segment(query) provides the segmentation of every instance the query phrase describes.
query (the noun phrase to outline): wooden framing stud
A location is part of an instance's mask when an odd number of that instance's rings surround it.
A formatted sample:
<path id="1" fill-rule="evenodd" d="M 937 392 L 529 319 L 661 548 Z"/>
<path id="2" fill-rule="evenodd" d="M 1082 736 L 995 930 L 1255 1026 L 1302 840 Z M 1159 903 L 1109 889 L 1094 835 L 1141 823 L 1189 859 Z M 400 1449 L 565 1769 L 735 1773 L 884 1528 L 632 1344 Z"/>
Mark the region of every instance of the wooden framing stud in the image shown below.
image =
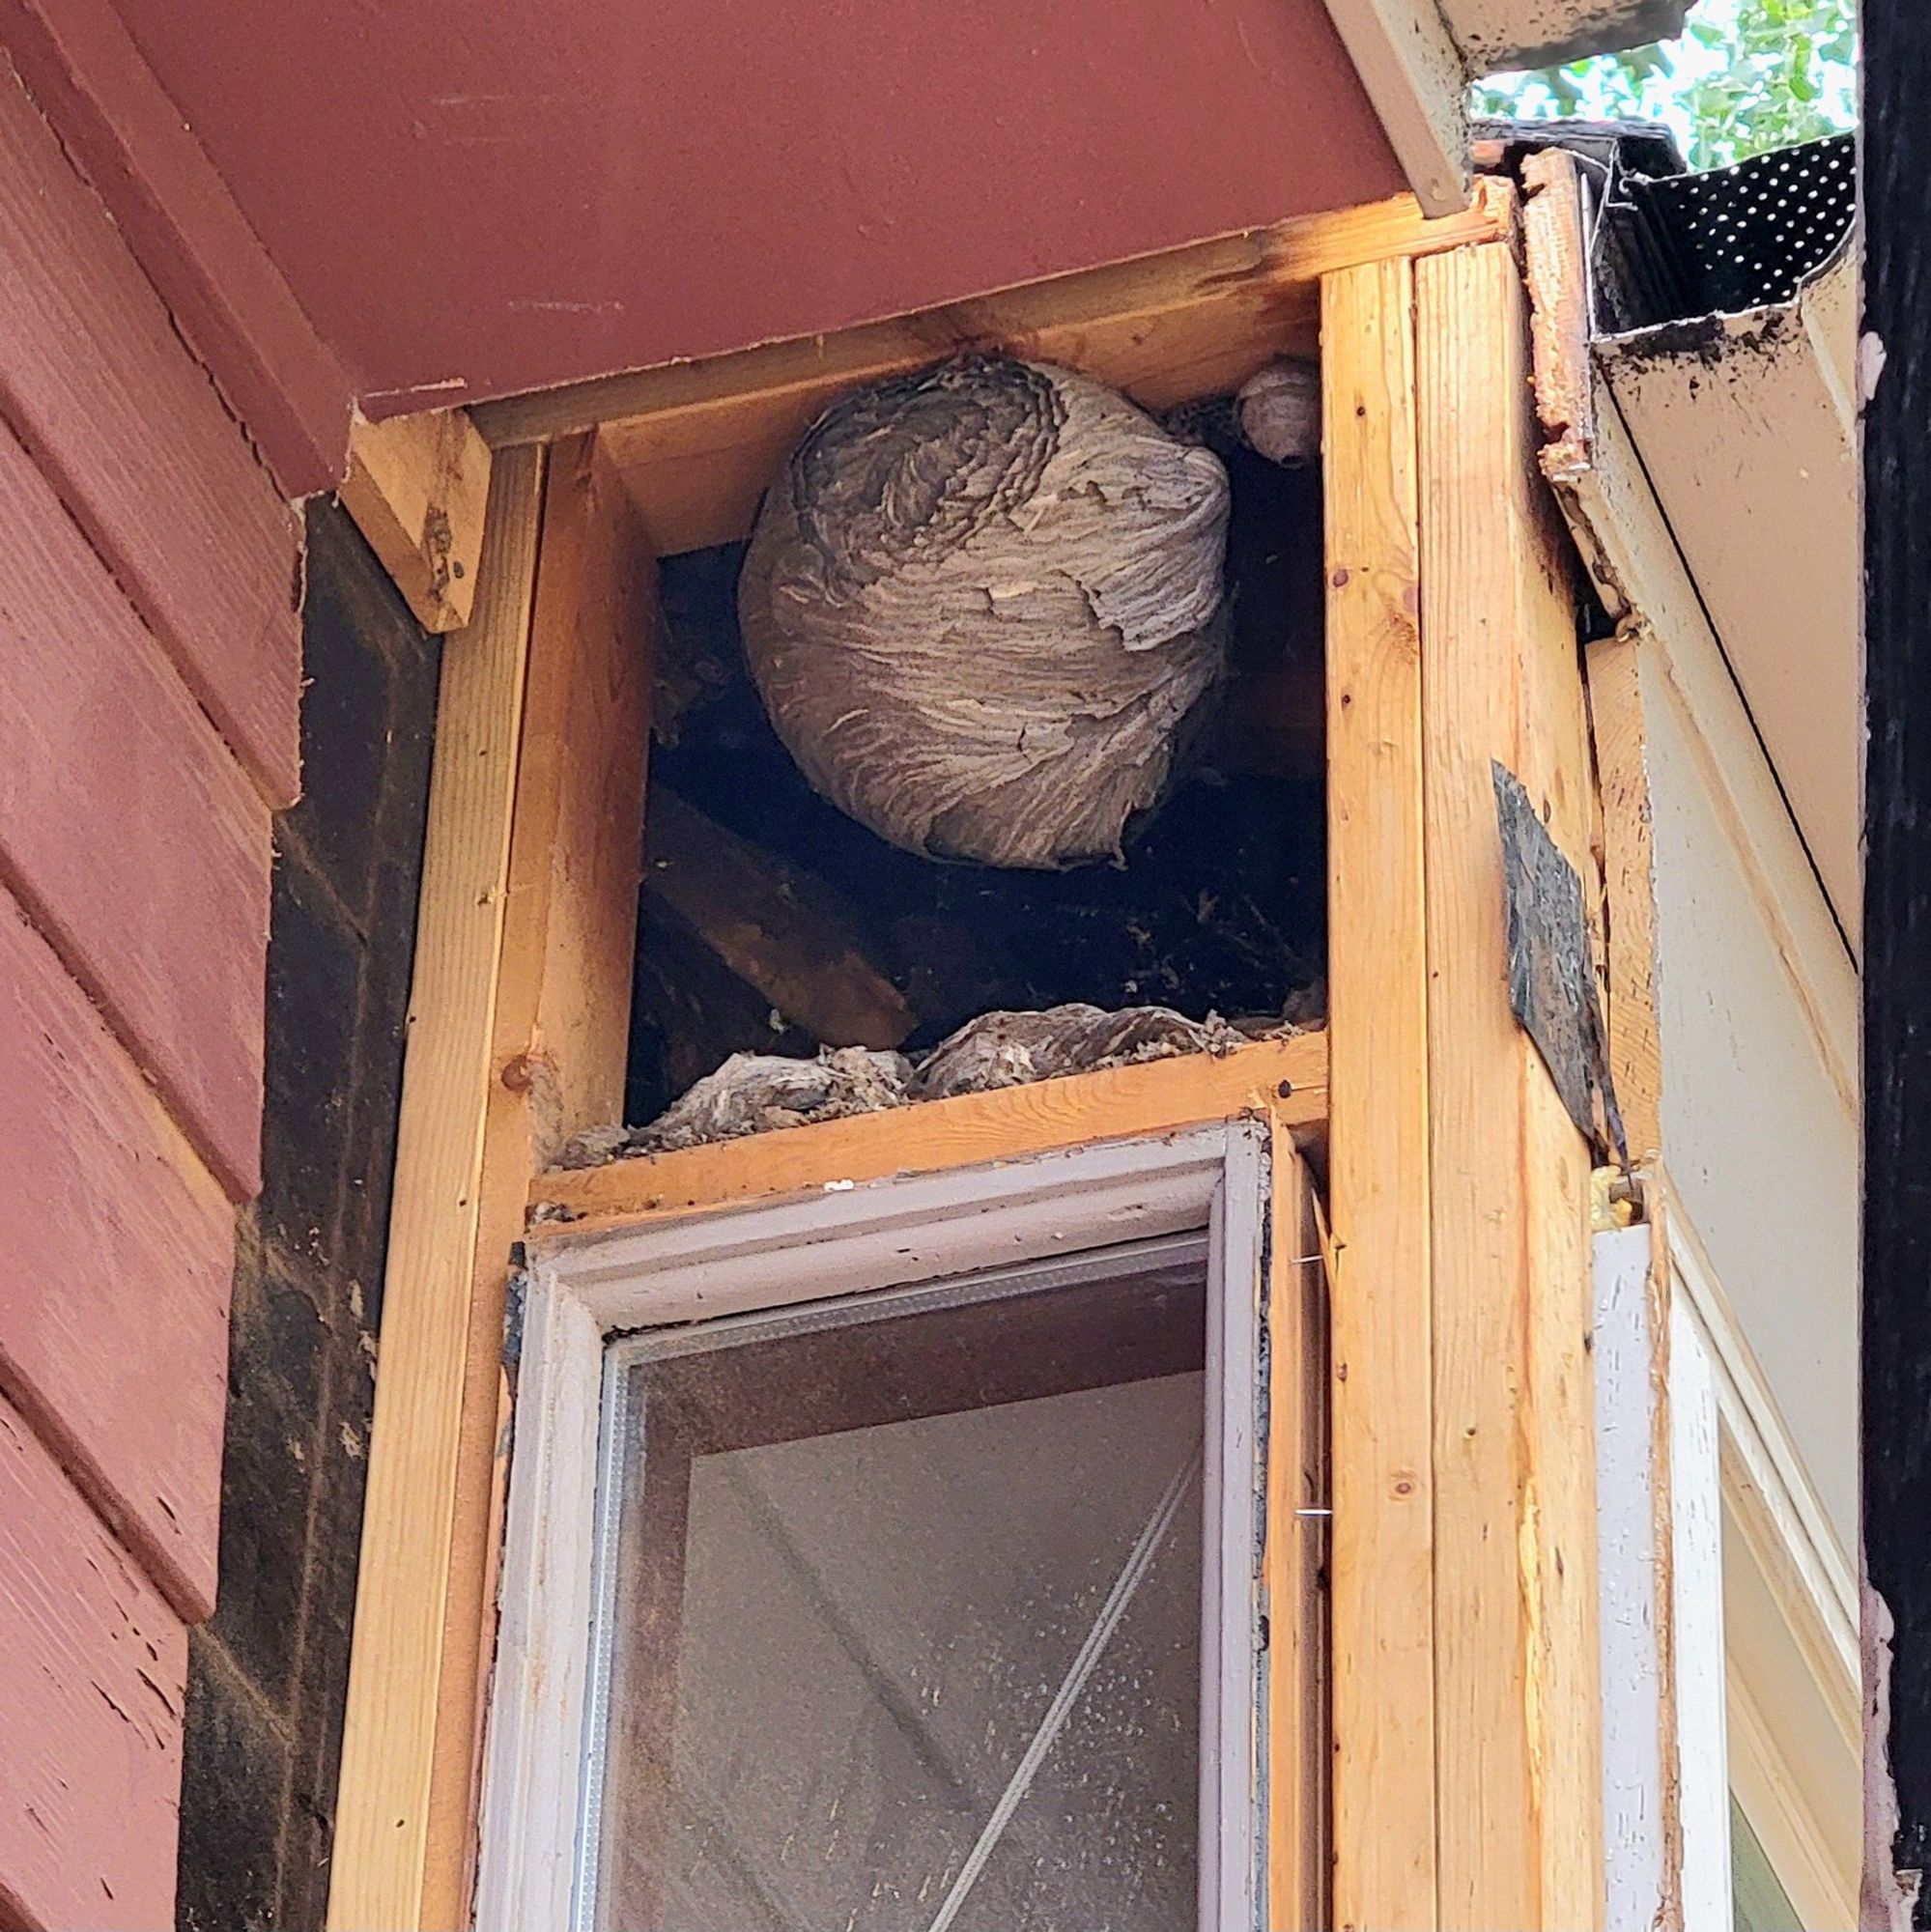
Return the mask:
<path id="1" fill-rule="evenodd" d="M 374 1416 L 327 1921 L 333 1932 L 418 1927 L 448 1593 L 452 1500 L 461 1463 L 463 1396 L 510 856 L 510 842 L 540 519 L 543 451 L 503 454 L 493 472 L 489 550 L 483 560 L 471 636 L 443 657 L 398 1133 Z"/>
<path id="2" fill-rule="evenodd" d="M 1592 1316 L 1588 1149 L 1510 1009 L 1492 761 L 1515 773 L 1577 872 L 1589 875 L 1589 757 L 1575 602 L 1552 508 L 1535 466 L 1524 290 L 1513 249 L 1487 243 L 1416 266 L 1416 323 L 1422 499 L 1423 765 L 1427 886 L 1429 1163 L 1434 1373 L 1438 1922 L 1443 1932 L 1490 1932 L 1502 1925 L 1587 1932 L 1604 1918 L 1592 1378 L 1586 1348 Z"/>
<path id="3" fill-rule="evenodd" d="M 1536 465 L 1523 296 L 1508 195 L 1488 187 L 1463 213 L 1431 224 L 1408 200 L 1207 244 L 811 343 L 781 344 L 482 412 L 497 443 L 469 638 L 444 654 L 329 1920 L 333 1932 L 442 1932 L 466 1923 L 478 1740 L 502 1490 L 501 1314 L 510 1251 L 536 1208 L 547 1243 L 740 1202 L 1258 1114 L 1306 1139 L 1326 1131 L 1332 1238 L 1303 1227 L 1304 1197 L 1275 1201 L 1275 1253 L 1330 1254 L 1332 1371 L 1325 1389 L 1275 1390 L 1300 1415 L 1331 1407 L 1331 1740 L 1323 1736 L 1306 1655 L 1272 1666 L 1267 1690 L 1284 1749 L 1332 1748 L 1332 1895 L 1304 1863 L 1269 1859 L 1272 1932 L 1330 1920 L 1360 1932 L 1596 1932 L 1602 1918 L 1587 1149 L 1509 1011 L 1491 758 L 1520 778 L 1564 851 L 1590 869 L 1589 753 L 1573 597 Z M 1331 1032 L 953 1100 L 567 1175 L 542 1171 L 570 1131 L 618 1116 L 637 899 L 654 611 L 650 554 L 738 534 L 782 448 L 836 393 L 975 341 L 1074 362 L 1155 404 L 1216 390 L 1311 333 L 1318 309 L 1325 376 Z M 358 509 L 420 566 L 439 469 L 418 422 L 358 433 Z M 1268 1523 L 1269 1588 L 1308 1589 L 1294 1522 Z M 1323 1779 L 1296 1799 L 1295 1845 L 1325 1837 Z M 1319 1495 L 1321 1470 L 1284 1469 L 1276 1497 Z M 1276 1279 L 1275 1319 L 1319 1321 Z"/>
<path id="4" fill-rule="evenodd" d="M 1522 282 L 1512 243 L 1501 240 L 1326 277 L 1322 311 L 1328 621 L 1333 1442 L 1334 1923 L 1356 1932 L 1591 1932 L 1604 1916 L 1590 1324 L 1589 1151 L 1509 1006 L 1502 867 L 1491 761 L 1516 773 L 1577 870 L 1593 873 L 1589 754 L 1574 597 L 1548 497 L 1536 468 Z"/>
<path id="5" fill-rule="evenodd" d="M 627 496 L 588 437 L 556 447 L 504 452 L 495 465 L 488 550 L 470 637 L 444 656 L 381 1339 L 380 1362 L 328 1923 L 337 1932 L 465 1925 L 473 1833 L 472 1789 L 500 1492 L 501 1339 L 506 1278 L 531 1175 L 575 1128 L 614 1119 L 621 1109 L 638 893 L 655 603 L 653 569 Z"/>
<path id="6" fill-rule="evenodd" d="M 1602 807 L 1607 983 L 1606 1018 L 1611 1070 L 1633 1168 L 1651 1168 L 1660 1159 L 1661 1141 L 1661 1051 L 1656 1002 L 1654 859 L 1637 638 L 1618 635 L 1591 643 L 1586 652 L 1588 696 L 1595 765 Z"/>
<path id="7" fill-rule="evenodd" d="M 1264 1112 L 1285 1127 L 1318 1137 L 1327 1110 L 1327 1037 L 1306 1032 L 1278 1041 L 1254 1042 L 1223 1055 L 1189 1055 L 934 1101 L 584 1169 L 545 1173 L 530 1183 L 530 1212 L 549 1236 L 581 1235 L 752 1200 L 1014 1157 L 1055 1148 L 1169 1131 L 1205 1121 Z"/>
<path id="8" fill-rule="evenodd" d="M 1328 1693 L 1327 1513 L 1330 1497 L 1327 1388 L 1329 1287 L 1318 1195 L 1305 1161 L 1292 1154 L 1277 1114 L 1273 1146 L 1270 1263 L 1265 1287 L 1265 1323 L 1269 1344 L 1267 1467 L 1262 1571 L 1270 1634 L 1266 1688 L 1266 1926 L 1269 1932 L 1316 1932 L 1328 1924 L 1328 1893 L 1332 1864 Z"/>
<path id="9" fill-rule="evenodd" d="M 1498 216 L 1483 200 L 1439 220 L 1428 219 L 1410 197 L 1399 197 L 1066 275 L 831 335 L 785 341 L 477 408 L 478 427 L 498 447 L 602 425 L 612 459 L 626 478 L 660 556 L 745 536 L 764 488 L 811 420 L 838 396 L 869 382 L 927 365 L 964 348 L 996 348 L 1082 369 L 1152 409 L 1234 389 L 1277 355 L 1311 348 L 1321 276 L 1332 270 L 1366 262 L 1413 257 L 1500 236 Z"/>
<path id="10" fill-rule="evenodd" d="M 357 419 L 352 434 L 348 471 L 341 486 L 341 500 L 402 592 L 416 619 L 431 633 L 456 632 L 469 622 L 476 597 L 492 466 L 492 451 L 464 410 L 418 413 L 379 423 Z"/>
<path id="11" fill-rule="evenodd" d="M 1333 1921 L 1347 1932 L 1424 1932 L 1435 1910 L 1435 1698 L 1433 1614 L 1428 1013 L 1425 946 L 1421 656 L 1413 265 L 1398 262 L 1346 270 L 1323 282 L 1322 320 L 1327 608 L 1328 888 L 1331 1077 L 1329 1177 L 1335 1266 L 1332 1322 L 1334 1833 L 1338 1852 Z"/>
<path id="12" fill-rule="evenodd" d="M 512 1247 L 521 1236 L 528 1183 L 573 1133 L 621 1118 L 628 1049 L 657 612 L 655 566 L 629 498 L 593 435 L 567 439 L 549 453 L 511 832 L 510 860 L 462 1397 L 462 1448 L 453 1501 L 449 1585 L 425 1856 L 422 1924 L 467 1926 L 475 1847 L 474 1777 L 495 1627 L 491 1566 L 501 1537 L 500 1426 L 509 1405 L 502 1364 L 502 1326 Z"/>

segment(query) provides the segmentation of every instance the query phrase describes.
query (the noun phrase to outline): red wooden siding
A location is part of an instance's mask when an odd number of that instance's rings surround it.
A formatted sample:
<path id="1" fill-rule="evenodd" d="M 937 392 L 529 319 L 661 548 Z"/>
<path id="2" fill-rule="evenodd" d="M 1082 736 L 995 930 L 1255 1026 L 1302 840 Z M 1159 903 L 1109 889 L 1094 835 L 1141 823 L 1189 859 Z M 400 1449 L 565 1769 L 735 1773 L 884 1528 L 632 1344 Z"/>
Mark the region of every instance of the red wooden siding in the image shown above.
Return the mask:
<path id="1" fill-rule="evenodd" d="M 268 917 L 269 822 L 260 799 L 20 445 L 0 429 L 0 659 L 8 668 L 0 687 L 0 825 L 6 827 L 0 864 L 229 1185 L 241 1196 L 259 1187 L 263 1003 Z"/>
<path id="2" fill-rule="evenodd" d="M 206 374 L 192 359 L 101 205 L 68 165 L 56 139 L 11 71 L 0 72 L 0 413 L 31 452 L 140 611 L 164 642 L 190 688 L 274 804 L 290 803 L 298 788 L 298 623 L 295 582 L 296 524 Z"/>
<path id="3" fill-rule="evenodd" d="M 68 1484 L 56 1461 L 11 1406 L 0 1401 L 0 1604 L 5 1605 L 5 1641 L 0 1643 L 0 1726 L 5 1726 L 4 1774 L 0 1774 L 0 1913 L 58 1932 L 156 1932 L 173 1922 L 174 1849 L 185 1662 L 185 1632 L 178 1618 Z"/>
<path id="4" fill-rule="evenodd" d="M 257 1186 L 271 804 L 296 789 L 299 526 L 101 207 L 0 57 L 0 1924 L 49 1932 L 158 1932 L 173 1919 L 186 1623 L 213 1607 L 236 1206 Z"/>
<path id="5" fill-rule="evenodd" d="M 191 348 L 212 370 L 288 496 L 297 497 L 331 488 L 343 474 L 353 402 L 347 374 L 320 339 L 185 122 L 134 45 L 110 0 L 0 0 L 0 34 L 31 94 L 58 130 L 67 153 L 108 202 L 118 225 L 155 282 Z"/>
<path id="6" fill-rule="evenodd" d="M 213 1607 L 229 1285 L 234 1233 L 232 1208 L 52 953 L 8 896 L 0 892 L 0 1228 L 7 1229 L 8 1289 L 0 1297 L 0 1388 L 24 1408 L 187 1614 L 203 1616 Z"/>

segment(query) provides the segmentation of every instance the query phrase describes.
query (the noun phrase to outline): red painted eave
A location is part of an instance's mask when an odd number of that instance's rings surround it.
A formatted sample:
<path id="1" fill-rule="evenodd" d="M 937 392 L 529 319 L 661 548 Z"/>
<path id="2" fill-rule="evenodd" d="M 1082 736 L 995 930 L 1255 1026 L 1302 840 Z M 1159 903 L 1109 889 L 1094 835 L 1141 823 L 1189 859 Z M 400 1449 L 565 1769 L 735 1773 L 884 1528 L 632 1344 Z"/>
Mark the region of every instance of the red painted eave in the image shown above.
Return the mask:
<path id="1" fill-rule="evenodd" d="M 122 20 L 368 412 L 378 415 L 521 391 L 855 323 L 1402 190 L 1401 171 L 1319 0 L 832 0 L 799 8 L 756 0 L 310 0 L 264 18 L 241 0 L 117 0 Z"/>

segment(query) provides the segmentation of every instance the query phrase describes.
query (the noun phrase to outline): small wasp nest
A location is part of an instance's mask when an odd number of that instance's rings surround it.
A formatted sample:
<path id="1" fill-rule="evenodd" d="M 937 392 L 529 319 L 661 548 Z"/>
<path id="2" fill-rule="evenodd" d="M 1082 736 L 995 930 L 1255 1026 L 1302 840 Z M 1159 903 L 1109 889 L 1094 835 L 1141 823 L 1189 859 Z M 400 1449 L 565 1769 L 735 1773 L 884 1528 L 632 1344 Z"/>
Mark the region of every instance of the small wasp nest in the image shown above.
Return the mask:
<path id="1" fill-rule="evenodd" d="M 765 498 L 740 580 L 739 610 L 747 658 L 776 730 L 817 791 L 890 842 L 924 856 L 1016 867 L 1057 867 L 1119 854 L 1129 819 L 1161 799 L 1186 732 L 1223 666 L 1222 575 L 1230 493 L 1223 466 L 1208 450 L 1179 441 L 1115 391 L 1063 368 L 975 355 L 868 388 L 835 405 L 807 436 Z"/>
<path id="2" fill-rule="evenodd" d="M 1263 368 L 1241 387 L 1235 404 L 1240 433 L 1249 445 L 1269 461 L 1286 466 L 1319 461 L 1321 432 L 1321 401 L 1318 364 L 1308 360 L 1280 359 Z"/>

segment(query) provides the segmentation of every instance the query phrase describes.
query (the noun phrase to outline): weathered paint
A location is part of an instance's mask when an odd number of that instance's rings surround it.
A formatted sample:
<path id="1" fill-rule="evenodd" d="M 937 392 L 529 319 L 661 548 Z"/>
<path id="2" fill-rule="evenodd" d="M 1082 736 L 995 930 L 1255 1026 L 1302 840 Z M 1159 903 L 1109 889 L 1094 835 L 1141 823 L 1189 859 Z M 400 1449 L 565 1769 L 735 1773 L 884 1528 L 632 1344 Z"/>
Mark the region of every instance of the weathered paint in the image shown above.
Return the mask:
<path id="1" fill-rule="evenodd" d="M 1396 194 L 1406 182 L 1320 0 L 986 0 L 783 8 L 748 0 L 639 10 L 611 0 L 478 8 L 452 1 L 371 12 L 356 0 L 316 0 L 279 14 L 272 46 L 236 28 L 231 0 L 124 0 L 127 24 L 326 340 L 348 367 L 371 416 L 503 393 L 880 317 L 1309 212 Z"/>
<path id="2" fill-rule="evenodd" d="M 1653 655 L 1644 662 L 1646 753 L 1653 809 L 1659 1015 L 1665 1071 L 1661 1135 L 1684 1221 L 1702 1239 L 1846 1549 L 1855 1548 L 1858 1504 L 1855 1455 L 1846 1419 L 1856 1412 L 1856 1117 L 1833 1037 L 1817 1029 L 1779 923 L 1807 912 L 1827 922 L 1820 890 L 1801 860 L 1778 869 L 1775 792 L 1760 784 L 1765 810 L 1743 819 L 1707 769 L 1714 738 L 1743 766 L 1761 758 L 1753 743 L 1709 708 L 1689 714 Z M 1823 1012 L 1847 1021 L 1855 1004 L 1855 983 L 1840 947 Z M 1690 659 L 1695 641 L 1680 638 L 1679 657 Z"/>
<path id="3" fill-rule="evenodd" d="M 0 283 L 0 411 L 176 663 L 185 680 L 274 805 L 292 801 L 298 786 L 298 629 L 295 563 L 298 530 L 206 372 L 186 354 L 166 311 L 100 204 L 68 165 L 53 133 L 11 72 L 0 67 L 0 257 L 9 267 Z"/>
<path id="4" fill-rule="evenodd" d="M 0 864 L 142 1066 L 155 1077 L 195 1140 L 239 1196 L 259 1186 L 263 1013 L 270 851 L 270 813 L 23 448 L 0 428 L 0 520 L 10 538 L 0 555 Z"/>
<path id="5" fill-rule="evenodd" d="M 1672 38 L 1680 33 L 1691 0 L 1441 0 L 1441 13 L 1472 73 L 1549 66 L 1603 52 Z"/>
<path id="6" fill-rule="evenodd" d="M 6 1641 L 0 1644 L 0 1712 L 5 1712 L 6 1774 L 0 1780 L 0 1918 L 65 1932 L 153 1932 L 173 1922 L 173 1848 L 185 1666 L 185 1630 L 163 1600 L 68 1484 L 56 1461 L 11 1406 L 0 1399 L 0 1605 L 5 1605 Z"/>
<path id="7" fill-rule="evenodd" d="M 139 53 L 110 0 L 0 0 L 0 38 L 32 95 L 57 130 L 69 158 L 107 200 L 117 225 L 153 281 L 190 350 L 210 369 L 288 497 L 327 490 L 340 475 L 354 405 L 347 374 L 323 343 L 187 126 Z"/>
<path id="8" fill-rule="evenodd" d="M 21 1406 L 185 1612 L 202 1616 L 213 1606 L 233 1215 L 220 1190 L 15 902 L 0 892 L 0 1218 L 7 1225 L 5 1289 L 0 1294 L 0 1387 Z"/>
<path id="9" fill-rule="evenodd" d="M 235 1202 L 256 1184 L 270 802 L 292 795 L 297 778 L 298 526 L 265 468 L 115 227 L 11 71 L 0 71 L 0 651 L 8 670 L 0 717 L 0 1924 L 147 1930 L 172 1921 L 185 1620 L 207 1613 L 213 1589 Z"/>
<path id="10" fill-rule="evenodd" d="M 1859 815 L 1860 740 L 1859 529 L 1855 421 L 1835 381 L 1835 368 L 1806 326 L 1804 301 L 1615 337 L 1596 349 L 1607 384 L 1637 445 L 1836 915 L 1855 946 L 1861 891 Z M 1850 361 L 1850 316 L 1842 317 L 1840 361 Z"/>
<path id="11" fill-rule="evenodd" d="M 1666 1926 L 1675 1875 L 1669 1868 L 1667 1722 L 1657 1539 L 1657 1339 L 1649 1289 L 1654 1229 L 1641 1225 L 1595 1232 L 1592 1246 L 1599 1560 L 1604 1701 L 1604 1833 L 1610 1926 Z"/>

